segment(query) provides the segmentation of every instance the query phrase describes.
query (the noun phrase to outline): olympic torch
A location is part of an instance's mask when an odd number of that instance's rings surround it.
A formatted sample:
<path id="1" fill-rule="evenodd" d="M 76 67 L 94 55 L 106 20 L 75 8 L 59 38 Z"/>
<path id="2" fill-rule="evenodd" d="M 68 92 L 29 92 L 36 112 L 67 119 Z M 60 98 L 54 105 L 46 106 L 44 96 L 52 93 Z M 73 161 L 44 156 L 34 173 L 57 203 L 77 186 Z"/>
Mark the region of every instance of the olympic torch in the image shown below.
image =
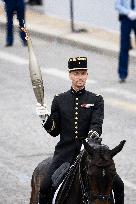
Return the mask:
<path id="1" fill-rule="evenodd" d="M 31 80 L 34 93 L 38 103 L 40 103 L 42 106 L 44 103 L 44 89 L 42 77 L 41 70 L 38 64 L 35 53 L 34 52 L 33 45 L 32 47 L 32 42 L 30 36 L 30 35 L 27 28 L 26 27 L 22 27 L 24 28 L 20 28 L 25 32 L 26 36 L 27 37 L 25 37 L 27 41 L 29 56 L 29 66 L 30 76 Z"/>

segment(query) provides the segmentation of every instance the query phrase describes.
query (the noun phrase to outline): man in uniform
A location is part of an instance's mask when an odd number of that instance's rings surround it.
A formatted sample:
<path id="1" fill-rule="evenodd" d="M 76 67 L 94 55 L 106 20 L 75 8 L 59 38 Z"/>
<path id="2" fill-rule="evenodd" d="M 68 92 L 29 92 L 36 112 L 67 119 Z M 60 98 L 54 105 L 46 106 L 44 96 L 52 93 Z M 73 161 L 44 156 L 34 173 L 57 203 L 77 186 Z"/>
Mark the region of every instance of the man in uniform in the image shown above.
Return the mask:
<path id="1" fill-rule="evenodd" d="M 41 187 L 40 192 L 40 197 L 39 204 L 46 204 L 48 195 L 50 195 L 50 189 L 52 184 L 51 177 L 57 168 L 58 169 L 64 162 L 68 162 L 71 164 L 80 152 L 81 147 L 83 139 L 90 137 L 98 139 L 102 133 L 102 127 L 104 116 L 104 101 L 101 95 L 98 95 L 94 93 L 90 92 L 85 89 L 85 84 L 88 76 L 87 63 L 87 57 L 77 57 L 75 58 L 70 58 L 68 62 L 69 77 L 72 83 L 71 89 L 54 97 L 51 108 L 51 113 L 49 116 L 46 106 L 45 107 L 38 104 L 36 110 L 38 115 L 42 118 L 44 117 L 44 120 L 42 122 L 44 128 L 50 135 L 54 137 L 60 135 L 60 140 L 57 145 L 56 145 L 52 163 L 49 170 L 48 175 L 44 183 Z"/>
<path id="2" fill-rule="evenodd" d="M 116 0 L 115 3 L 115 7 L 116 9 L 119 13 L 119 19 L 121 24 L 120 27 L 120 50 L 119 59 L 118 72 L 120 80 L 121 83 L 126 81 L 126 79 L 128 75 L 129 54 L 130 47 L 130 34 L 133 29 L 136 37 L 136 0 Z"/>
<path id="3" fill-rule="evenodd" d="M 25 13 L 25 7 L 24 0 L 4 0 L 5 4 L 5 8 L 7 19 L 7 31 L 6 44 L 7 48 L 8 46 L 12 46 L 13 44 L 13 17 L 15 13 L 17 16 L 17 20 L 18 18 L 20 28 L 22 27 L 24 27 Z M 26 46 L 25 33 L 20 29 L 20 35 L 23 45 Z"/>

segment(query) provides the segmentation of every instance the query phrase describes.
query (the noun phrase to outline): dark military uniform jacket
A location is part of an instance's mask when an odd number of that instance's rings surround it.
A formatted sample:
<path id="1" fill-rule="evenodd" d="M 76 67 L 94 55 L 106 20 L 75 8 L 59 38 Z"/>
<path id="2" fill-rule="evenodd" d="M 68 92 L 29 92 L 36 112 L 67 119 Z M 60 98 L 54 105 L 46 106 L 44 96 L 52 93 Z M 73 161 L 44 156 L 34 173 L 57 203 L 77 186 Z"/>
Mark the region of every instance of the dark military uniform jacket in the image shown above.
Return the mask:
<path id="1" fill-rule="evenodd" d="M 102 132 L 102 127 L 104 115 L 104 102 L 102 96 L 92 93 L 83 89 L 77 92 L 75 92 L 71 87 L 71 90 L 61 94 L 55 96 L 53 100 L 51 110 L 51 114 L 48 119 L 44 126 L 44 127 L 49 134 L 55 137 L 55 136 L 60 135 L 60 140 L 56 146 L 55 149 L 53 160 L 56 164 L 59 163 L 60 165 L 64 162 L 72 162 L 75 157 L 80 151 L 82 143 L 82 139 L 86 138 L 90 130 L 96 131 L 100 136 Z"/>

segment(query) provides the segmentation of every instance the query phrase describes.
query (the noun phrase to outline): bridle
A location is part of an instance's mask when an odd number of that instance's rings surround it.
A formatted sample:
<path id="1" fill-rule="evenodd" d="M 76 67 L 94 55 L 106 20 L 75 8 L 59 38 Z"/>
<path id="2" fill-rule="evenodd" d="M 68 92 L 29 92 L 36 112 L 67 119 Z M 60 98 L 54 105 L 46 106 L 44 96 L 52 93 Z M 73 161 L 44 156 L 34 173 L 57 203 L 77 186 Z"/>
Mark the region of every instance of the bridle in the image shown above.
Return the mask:
<path id="1" fill-rule="evenodd" d="M 108 200 L 106 201 L 112 200 L 112 196 L 109 194 L 107 195 L 100 194 L 96 195 L 90 195 L 94 198 L 92 199 L 97 199 L 101 201 Z"/>
<path id="2" fill-rule="evenodd" d="M 79 182 L 81 190 L 82 202 L 84 204 L 90 204 L 90 201 L 93 201 L 97 199 L 100 201 L 108 201 L 113 199 L 112 194 L 98 194 L 90 193 L 89 188 L 89 181 L 88 168 L 86 162 L 85 165 L 81 163 L 85 162 L 84 161 L 84 158 L 85 150 L 83 150 L 77 157 L 77 158 L 74 164 L 70 167 L 70 171 L 67 174 L 64 180 L 65 180 L 63 189 L 66 189 L 65 195 L 65 199 L 67 197 L 71 188 L 73 181 L 74 183 L 74 178 L 77 172 L 79 177 Z M 103 168 L 110 166 L 111 164 L 107 165 Z M 97 166 L 96 164 L 95 166 Z M 86 155 L 85 156 L 86 158 Z"/>
<path id="3" fill-rule="evenodd" d="M 91 193 L 90 195 L 88 188 L 89 190 L 88 177 L 87 168 L 86 164 L 82 170 L 81 162 L 82 164 L 81 160 L 84 153 L 84 150 L 81 154 L 79 164 L 79 179 L 81 190 L 82 196 L 82 200 L 83 204 L 90 204 L 90 200 L 93 200 L 91 201 L 98 199 L 100 201 L 109 201 L 113 199 L 113 198 L 112 194 L 95 194 Z M 86 176 L 85 181 L 84 180 L 83 172 L 84 172 Z M 106 167 L 110 166 L 111 165 L 107 165 Z M 113 184 L 113 179 L 115 178 L 113 177 L 112 182 Z M 114 177 L 115 175 L 116 175 L 115 173 Z"/>

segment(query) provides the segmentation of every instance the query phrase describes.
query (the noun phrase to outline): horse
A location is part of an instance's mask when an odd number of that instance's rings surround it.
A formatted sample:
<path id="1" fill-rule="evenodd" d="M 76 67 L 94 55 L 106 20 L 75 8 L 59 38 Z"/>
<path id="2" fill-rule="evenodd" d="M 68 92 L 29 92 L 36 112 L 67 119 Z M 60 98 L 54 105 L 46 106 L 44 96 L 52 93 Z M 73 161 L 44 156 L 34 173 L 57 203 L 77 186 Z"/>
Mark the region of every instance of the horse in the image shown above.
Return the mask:
<path id="1" fill-rule="evenodd" d="M 78 156 L 73 164 L 67 172 L 65 177 L 59 187 L 59 189 L 55 199 L 53 199 L 53 204 L 115 204 L 114 198 L 112 192 L 112 187 L 114 178 L 117 174 L 113 157 L 121 151 L 126 141 L 125 140 L 121 141 L 119 145 L 114 148 L 110 150 L 108 146 L 103 144 L 99 141 L 91 139 L 83 140 L 84 148 Z M 32 190 L 31 193 L 30 204 L 38 204 L 40 186 L 47 175 L 46 173 L 51 161 L 51 157 L 50 159 L 42 161 L 35 169 L 32 176 L 31 185 Z"/>
<path id="2" fill-rule="evenodd" d="M 52 157 L 50 157 L 46 159 L 39 163 L 35 169 L 34 169 L 31 180 L 31 193 L 30 200 L 29 204 L 38 204 L 39 200 L 39 197 L 40 187 L 45 178 L 46 178 L 47 174 L 47 170 L 49 167 L 51 163 L 52 159 Z"/>

